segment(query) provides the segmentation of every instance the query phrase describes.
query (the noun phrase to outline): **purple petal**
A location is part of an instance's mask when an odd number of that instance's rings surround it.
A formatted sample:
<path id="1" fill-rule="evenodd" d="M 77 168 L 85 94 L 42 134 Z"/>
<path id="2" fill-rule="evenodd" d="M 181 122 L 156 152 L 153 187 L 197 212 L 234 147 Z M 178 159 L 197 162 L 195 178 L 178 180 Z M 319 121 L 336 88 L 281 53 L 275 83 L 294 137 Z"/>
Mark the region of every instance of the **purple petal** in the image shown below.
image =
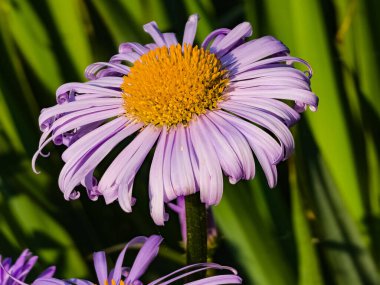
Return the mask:
<path id="1" fill-rule="evenodd" d="M 223 109 L 227 110 L 236 114 L 261 126 L 265 128 L 271 132 L 276 136 L 284 150 L 283 160 L 284 159 L 288 158 L 290 154 L 294 151 L 294 140 L 292 135 L 290 131 L 287 126 L 277 119 L 277 118 L 259 110 L 247 107 L 241 104 L 230 101 L 223 105 Z"/>
<path id="2" fill-rule="evenodd" d="M 37 279 L 40 278 L 52 278 L 56 271 L 56 266 L 51 266 L 49 267 L 42 272 L 37 278 Z"/>
<path id="3" fill-rule="evenodd" d="M 83 83 L 84 84 L 92 86 L 101 87 L 106 89 L 107 90 L 101 89 L 102 93 L 111 93 L 117 95 L 117 98 L 121 96 L 120 92 L 109 88 L 111 88 L 120 89 L 120 85 L 121 85 L 123 81 L 123 77 L 115 77 L 109 76 L 111 77 L 103 77 L 95 80 L 91 80 L 87 82 Z"/>
<path id="4" fill-rule="evenodd" d="M 185 285 L 212 285 L 231 284 L 242 284 L 242 280 L 241 277 L 234 275 L 230 274 L 228 275 L 221 275 L 209 277 L 195 281 L 188 283 L 183 284 Z"/>
<path id="5" fill-rule="evenodd" d="M 311 110 L 316 110 L 318 103 L 318 98 L 315 94 L 310 91 L 292 88 L 270 89 L 266 89 L 262 87 L 260 88 L 254 87 L 252 88 L 248 88 L 240 90 L 234 90 L 229 92 L 229 96 L 243 96 L 255 98 L 267 98 L 276 99 L 291 100 L 304 103 L 303 104 L 309 105 Z"/>
<path id="6" fill-rule="evenodd" d="M 185 277 L 193 274 L 199 272 L 210 269 L 223 270 L 227 270 L 232 272 L 235 274 L 237 274 L 236 270 L 230 267 L 226 266 L 222 266 L 218 264 L 214 263 L 197 263 L 199 264 L 194 264 L 186 266 L 175 271 L 154 281 L 146 285 L 166 285 L 172 283 Z M 183 271 L 187 272 L 185 273 L 180 275 L 163 282 L 163 280 L 164 280 Z M 194 269 L 193 268 L 199 268 L 197 269 L 192 270 Z M 188 270 L 193 269 L 190 271 Z"/>
<path id="7" fill-rule="evenodd" d="M 121 54 L 125 53 L 134 52 L 139 53 L 137 54 L 142 55 L 150 51 L 148 49 L 139 43 L 131 42 L 126 42 L 128 43 L 123 43 L 119 45 L 119 53 Z"/>
<path id="8" fill-rule="evenodd" d="M 237 65 L 237 66 L 233 68 L 229 68 L 229 75 L 233 77 L 237 74 L 239 74 L 247 71 L 260 69 L 263 68 L 270 68 L 271 66 L 276 67 L 282 67 L 287 66 L 285 65 L 291 66 L 292 63 L 296 62 L 301 63 L 307 67 L 308 71 L 311 75 L 312 71 L 310 65 L 305 61 L 301 59 L 295 57 L 289 56 L 275 56 L 269 58 L 260 60 L 255 62 L 248 65 L 241 66 Z"/>
<path id="9" fill-rule="evenodd" d="M 220 36 L 220 35 L 224 37 L 227 34 L 232 30 L 226 28 L 222 28 L 213 31 L 205 38 L 201 46 L 201 47 L 206 49 L 213 40 L 215 40 L 216 37 Z"/>
<path id="10" fill-rule="evenodd" d="M 31 284 L 34 285 L 70 285 L 73 284 L 67 281 L 61 280 L 54 278 L 38 278 Z"/>
<path id="11" fill-rule="evenodd" d="M 159 47 L 157 46 L 159 45 L 152 43 L 148 43 L 150 44 L 147 44 L 144 46 L 150 50 L 153 50 Z"/>
<path id="12" fill-rule="evenodd" d="M 279 41 L 273 37 L 269 36 L 266 36 L 261 38 L 250 41 L 237 47 L 225 55 L 220 59 L 223 65 L 229 69 L 232 69 L 237 66 L 242 67 L 258 61 L 267 57 L 281 53 L 288 53 L 289 51 L 287 47 Z"/>
<path id="13" fill-rule="evenodd" d="M 153 21 L 149 23 L 148 23 L 143 26 L 144 31 L 148 33 L 152 38 L 154 40 L 158 47 L 162 47 L 165 46 L 165 40 L 163 35 L 159 29 L 157 23 Z"/>
<path id="14" fill-rule="evenodd" d="M 199 182 L 200 194 L 202 202 L 208 205 L 213 205 L 218 204 L 222 196 L 223 188 L 223 178 L 220 164 L 219 163 L 218 157 L 213 147 L 209 143 L 207 131 L 200 125 L 199 120 L 191 122 L 189 128 L 195 152 L 199 162 L 199 169 L 200 175 Z"/>
<path id="15" fill-rule="evenodd" d="M 162 170 L 163 174 L 164 196 L 165 202 L 171 201 L 177 197 L 177 195 L 171 181 L 171 160 L 173 149 L 174 140 L 176 133 L 172 130 L 167 132 L 167 135 L 165 147 L 165 152 L 163 162 L 163 166 Z"/>
<path id="16" fill-rule="evenodd" d="M 235 184 L 244 176 L 241 164 L 236 154 L 224 136 L 217 128 L 207 117 L 207 115 L 199 117 L 199 123 L 201 127 L 207 132 L 209 141 L 213 146 L 218 158 L 220 164 L 224 173 L 229 177 L 230 183 Z"/>
<path id="17" fill-rule="evenodd" d="M 75 112 L 69 113 L 59 118 L 53 123 L 49 129 L 45 131 L 41 137 L 39 144 L 40 149 L 44 143 L 49 135 L 52 134 L 52 138 L 55 143 L 60 144 L 54 140 L 65 133 L 83 126 L 108 119 L 125 113 L 122 107 L 108 106 L 102 107 L 95 107 L 87 109 L 80 110 Z"/>
<path id="18" fill-rule="evenodd" d="M 103 194 L 107 203 L 112 202 L 116 197 L 119 198 L 119 202 L 124 211 L 130 212 L 131 210 L 132 200 L 131 193 L 133 181 L 136 174 L 146 156 L 156 141 L 161 131 L 161 130 L 151 126 L 147 126 L 139 135 L 134 138 L 130 144 L 116 157 L 103 175 L 98 186 L 98 191 Z"/>
<path id="19" fill-rule="evenodd" d="M 173 142 L 171 160 L 170 174 L 172 187 L 173 187 L 176 197 L 189 195 L 195 193 L 197 189 L 196 185 L 189 152 L 189 147 L 187 141 L 187 135 L 184 126 L 180 123 L 174 131 L 172 132 L 176 134 Z"/>
<path id="20" fill-rule="evenodd" d="M 101 252 L 96 252 L 93 254 L 93 258 L 94 264 L 95 269 L 99 284 L 104 284 L 108 279 L 108 275 L 107 277 L 108 272 L 107 267 L 106 255 L 104 251 L 99 251 Z"/>
<path id="21" fill-rule="evenodd" d="M 214 112 L 210 112 L 206 115 L 217 127 L 226 139 L 236 154 L 240 162 L 240 164 L 243 170 L 243 178 L 247 180 L 252 179 L 255 175 L 255 164 L 251 149 L 248 143 L 244 137 L 234 126 L 229 123 L 224 119 L 218 115 L 218 111 Z"/>
<path id="22" fill-rule="evenodd" d="M 305 73 L 297 69 L 290 65 L 283 65 L 281 66 L 268 66 L 267 68 L 263 68 L 251 70 L 231 76 L 229 78 L 231 82 L 247 80 L 248 79 L 272 77 L 295 78 L 306 82 L 310 85 L 310 78 L 305 75 Z"/>
<path id="23" fill-rule="evenodd" d="M 165 126 L 162 131 L 154 153 L 154 156 L 151 164 L 149 178 L 149 188 L 150 208 L 150 212 L 152 217 L 154 221 L 157 225 L 164 225 L 166 213 L 165 214 L 164 199 L 164 193 L 163 170 L 163 164 L 165 152 L 165 148 L 167 136 L 167 130 Z"/>
<path id="24" fill-rule="evenodd" d="M 123 102 L 123 98 L 94 98 L 93 100 L 77 101 L 62 105 L 56 105 L 52 107 L 44 109 L 39 118 L 39 123 L 41 127 L 41 131 L 46 131 L 46 121 L 56 116 L 70 112 L 74 112 L 95 107 L 101 107 L 108 106 L 117 108 L 122 106 Z"/>
<path id="25" fill-rule="evenodd" d="M 94 172 L 94 169 L 92 169 L 85 177 L 81 182 L 82 185 L 86 188 L 89 199 L 93 201 L 96 201 L 101 194 L 101 193 L 97 191 L 97 179 L 93 176 Z"/>
<path id="26" fill-rule="evenodd" d="M 124 61 L 134 64 L 133 63 L 136 61 L 140 59 L 140 55 L 138 53 L 132 52 L 128 52 L 130 53 L 125 53 L 117 54 L 111 57 L 110 62 L 111 63 L 120 63 L 120 64 Z M 106 78 L 108 77 L 104 77 L 102 78 Z M 120 79 L 122 80 L 121 76 Z M 119 86 L 116 87 L 120 87 L 120 84 Z"/>
<path id="27" fill-rule="evenodd" d="M 249 22 L 243 22 L 230 31 L 218 44 L 219 45 L 215 46 L 213 52 L 215 52 L 219 58 L 223 56 L 225 54 L 233 47 L 234 47 L 235 43 L 243 39 L 252 35 L 252 28 Z"/>
<path id="28" fill-rule="evenodd" d="M 278 100 L 263 98 L 265 99 L 257 98 L 243 98 L 240 96 L 232 96 L 229 98 L 231 102 L 236 102 L 236 103 L 251 107 L 258 110 L 268 113 L 281 120 L 288 126 L 292 126 L 295 123 L 300 119 L 300 115 L 297 111 L 286 104 Z"/>
<path id="29" fill-rule="evenodd" d="M 63 152 L 62 159 L 66 162 L 72 158 L 85 152 L 86 152 L 100 142 L 101 142 L 107 132 L 111 134 L 121 128 L 126 125 L 130 121 L 125 117 L 119 117 L 114 119 L 95 129 L 79 139 Z"/>
<path id="30" fill-rule="evenodd" d="M 175 33 L 165 33 L 163 34 L 166 45 L 167 46 L 169 47 L 173 45 L 177 45 L 178 43 L 178 41 L 176 37 Z"/>
<path id="31" fill-rule="evenodd" d="M 183 46 L 186 44 L 193 45 L 193 42 L 196 34 L 197 26 L 199 20 L 199 16 L 198 14 L 194 14 L 190 16 L 187 22 L 185 27 L 182 45 Z"/>
<path id="32" fill-rule="evenodd" d="M 242 119 L 227 113 L 221 111 L 217 113 L 233 125 L 243 134 L 257 158 L 261 165 L 266 176 L 269 186 L 273 188 L 277 182 L 277 171 L 275 165 L 277 163 L 282 159 L 282 149 L 280 145 L 268 134 L 259 128 L 254 125 L 249 123 Z"/>
<path id="33" fill-rule="evenodd" d="M 105 62 L 98 62 L 90 65 L 85 69 L 85 77 L 88 79 L 92 80 L 97 79 L 104 76 L 112 76 L 112 73 L 114 73 L 122 75 L 126 75 L 130 72 L 130 68 L 127 66 L 122 64 Z M 108 72 L 104 73 L 105 69 Z"/>
<path id="34" fill-rule="evenodd" d="M 134 203 L 134 199 L 132 197 L 132 188 L 135 176 L 142 164 L 145 158 L 155 143 L 157 139 L 160 134 L 161 130 L 154 127 L 146 127 L 143 131 L 146 135 L 136 152 L 131 155 L 129 160 L 128 158 L 129 154 L 126 153 L 127 164 L 123 168 L 124 173 L 116 179 L 116 184 L 119 185 L 118 194 L 118 201 L 121 207 L 124 211 L 129 212 L 132 210 L 131 207 Z"/>
<path id="35" fill-rule="evenodd" d="M 310 90 L 310 83 L 306 81 L 297 78 L 285 77 L 270 76 L 272 77 L 257 78 L 240 81 L 231 83 L 230 86 L 231 89 L 239 89 L 243 90 L 246 88 L 265 86 L 277 88 L 297 88 L 306 90 Z"/>
<path id="36" fill-rule="evenodd" d="M 117 261 L 115 265 L 114 271 L 110 279 L 113 280 L 111 279 L 115 280 L 116 284 L 119 284 L 119 282 L 121 279 L 122 270 L 122 266 L 126 252 L 128 248 L 129 247 L 136 244 L 144 243 L 148 240 L 146 237 L 142 236 L 139 236 L 132 239 L 132 240 L 128 242 L 124 248 L 120 253 L 118 257 Z"/>
<path id="37" fill-rule="evenodd" d="M 65 198 L 68 199 L 70 194 L 73 190 L 85 177 L 93 168 L 97 166 L 112 149 L 123 140 L 138 130 L 142 125 L 133 123 L 126 126 L 122 126 L 113 133 L 108 131 L 108 130 L 104 132 L 105 137 L 97 144 L 93 144 L 90 149 L 78 154 L 67 161 L 61 172 L 59 179 L 59 185 L 64 194 Z"/>
<path id="38" fill-rule="evenodd" d="M 140 250 L 132 266 L 128 276 L 125 281 L 126 283 L 133 282 L 139 279 L 143 275 L 150 264 L 157 255 L 159 250 L 159 247 L 163 239 L 161 236 L 155 235 L 151 235 L 146 241 Z"/>
<path id="39" fill-rule="evenodd" d="M 64 280 L 69 282 L 69 284 L 82 285 L 94 285 L 94 283 L 90 281 L 86 280 L 73 278 L 73 279 Z"/>

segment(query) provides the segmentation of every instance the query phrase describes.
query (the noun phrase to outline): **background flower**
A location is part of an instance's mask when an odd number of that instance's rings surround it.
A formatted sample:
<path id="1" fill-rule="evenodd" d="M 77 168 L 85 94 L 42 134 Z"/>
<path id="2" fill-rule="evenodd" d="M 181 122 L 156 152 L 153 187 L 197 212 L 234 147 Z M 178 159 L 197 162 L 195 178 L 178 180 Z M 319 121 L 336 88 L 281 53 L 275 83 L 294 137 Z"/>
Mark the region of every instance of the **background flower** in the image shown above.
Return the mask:
<path id="1" fill-rule="evenodd" d="M 0 254 L 0 285 L 18 285 L 25 281 L 30 271 L 32 270 L 36 263 L 38 258 L 37 256 L 33 256 L 31 252 L 26 248 L 13 264 L 11 258 L 3 258 Z M 37 279 L 40 278 L 50 278 L 54 275 L 55 271 L 55 266 L 51 266 L 44 271 L 38 275 Z"/>
<path id="2" fill-rule="evenodd" d="M 160 236 L 154 235 L 148 238 L 141 236 L 135 238 L 128 242 L 124 248 L 120 253 L 116 262 L 115 267 L 108 272 L 107 266 L 106 255 L 104 251 L 94 253 L 94 264 L 98 280 L 98 284 L 108 284 L 143 285 L 140 279 L 158 253 L 160 244 L 163 240 Z M 202 278 L 185 284 L 189 285 L 216 284 L 241 284 L 242 281 L 233 268 L 212 263 L 204 263 L 186 266 L 171 273 L 148 283 L 148 285 L 169 284 L 183 279 L 187 276 L 209 269 L 230 271 L 234 274 L 225 274 Z M 94 282 L 77 279 L 68 279 L 66 282 L 58 279 L 48 277 L 37 279 L 34 285 L 52 285 L 75 284 L 79 285 L 90 284 L 94 284 Z M 143 245 L 130 269 L 123 266 L 123 263 L 128 247 L 142 243 Z"/>

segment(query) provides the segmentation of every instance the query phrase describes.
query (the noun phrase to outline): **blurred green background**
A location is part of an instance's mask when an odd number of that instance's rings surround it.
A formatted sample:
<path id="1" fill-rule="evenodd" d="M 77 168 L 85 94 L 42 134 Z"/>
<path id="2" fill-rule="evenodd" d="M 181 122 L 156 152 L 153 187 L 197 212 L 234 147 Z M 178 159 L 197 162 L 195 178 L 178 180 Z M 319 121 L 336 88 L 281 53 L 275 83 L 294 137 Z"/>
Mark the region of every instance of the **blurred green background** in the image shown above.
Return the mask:
<path id="1" fill-rule="evenodd" d="M 197 12 L 201 17 L 197 37 L 199 43 L 213 28 L 232 27 L 242 21 L 252 22 L 255 37 L 272 34 L 287 44 L 293 55 L 307 60 L 313 68 L 312 88 L 320 98 L 320 107 L 317 113 L 308 112 L 293 130 L 296 141 L 296 153 L 289 161 L 279 166 L 280 176 L 277 188 L 269 190 L 261 172 L 254 181 L 231 186 L 226 183 L 222 203 L 213 209 L 221 233 L 213 260 L 237 268 L 245 280 L 244 284 L 276 285 L 351 284 L 379 284 L 380 252 L 380 54 L 380 0 L 241 0 L 237 1 L 197 0 L 0 0 L 0 254 L 16 257 L 25 246 L 40 256 L 39 267 L 57 263 L 59 277 L 94 277 L 91 259 L 92 251 L 108 248 L 113 257 L 117 253 L 112 247 L 139 235 L 162 234 L 166 239 L 159 261 L 154 263 L 147 278 L 165 274 L 184 263 L 176 214 L 172 213 L 170 221 L 165 227 L 156 227 L 149 216 L 146 180 L 150 165 L 144 165 L 138 176 L 134 192 L 138 200 L 132 214 L 124 214 L 117 204 L 105 207 L 103 201 L 91 202 L 82 191 L 82 199 L 66 203 L 57 185 L 57 179 L 62 163 L 60 158 L 63 148 L 50 146 L 50 159 L 39 159 L 38 168 L 43 172 L 37 176 L 31 171 L 30 160 L 37 146 L 40 133 L 37 122 L 40 109 L 55 104 L 55 89 L 64 82 L 84 80 L 83 72 L 86 66 L 95 61 L 107 61 L 116 52 L 119 43 L 129 41 L 149 42 L 141 27 L 145 23 L 155 19 L 163 31 L 174 31 L 181 37 L 188 15 Z"/>

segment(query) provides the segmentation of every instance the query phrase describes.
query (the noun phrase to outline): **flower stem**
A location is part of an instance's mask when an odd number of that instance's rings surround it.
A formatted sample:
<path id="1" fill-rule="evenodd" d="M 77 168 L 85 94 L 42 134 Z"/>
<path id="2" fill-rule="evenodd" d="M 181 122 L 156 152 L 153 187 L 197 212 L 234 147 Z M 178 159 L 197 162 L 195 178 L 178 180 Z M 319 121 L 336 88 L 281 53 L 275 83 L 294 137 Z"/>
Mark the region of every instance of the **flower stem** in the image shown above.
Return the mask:
<path id="1" fill-rule="evenodd" d="M 207 213 L 205 205 L 200 201 L 200 197 L 199 192 L 194 194 L 186 196 L 185 200 L 186 216 L 187 240 L 186 252 L 187 256 L 187 264 L 190 265 L 190 264 L 207 262 Z M 198 275 L 195 274 L 189 277 L 193 278 L 201 278 L 205 276 L 205 272 L 202 272 Z"/>

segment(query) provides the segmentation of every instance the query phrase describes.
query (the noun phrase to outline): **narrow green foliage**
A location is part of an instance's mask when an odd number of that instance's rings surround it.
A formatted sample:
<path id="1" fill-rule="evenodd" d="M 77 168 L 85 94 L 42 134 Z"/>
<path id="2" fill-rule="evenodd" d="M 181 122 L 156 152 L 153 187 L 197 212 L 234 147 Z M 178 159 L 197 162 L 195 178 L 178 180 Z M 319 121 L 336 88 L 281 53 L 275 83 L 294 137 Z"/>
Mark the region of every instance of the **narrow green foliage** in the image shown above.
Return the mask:
<path id="1" fill-rule="evenodd" d="M 181 239 L 175 213 L 165 227 L 155 227 L 149 216 L 147 186 L 149 165 L 144 165 L 135 182 L 134 194 L 138 198 L 132 214 L 126 216 L 117 205 L 105 206 L 103 201 L 91 202 L 84 195 L 80 201 L 66 202 L 58 189 L 57 180 L 62 165 L 59 147 L 51 148 L 52 158 L 38 161 L 39 176 L 31 172 L 30 160 L 37 146 L 40 133 L 37 121 L 41 109 L 54 104 L 56 88 L 65 82 L 84 80 L 84 67 L 95 61 L 107 61 L 117 50 L 119 44 L 127 41 L 148 43 L 150 39 L 143 31 L 142 24 L 155 20 L 162 30 L 176 32 L 180 41 L 188 14 L 199 13 L 200 19 L 196 40 L 199 44 L 207 34 L 215 28 L 229 27 L 247 20 L 253 24 L 254 37 L 272 34 L 290 47 L 292 55 L 305 59 L 313 67 L 312 89 L 320 98 L 319 110 L 315 113 L 308 112 L 296 128 L 296 154 L 289 164 L 283 163 L 279 166 L 279 183 L 276 189 L 269 190 L 257 163 L 257 177 L 254 182 L 241 182 L 233 187 L 226 183 L 222 201 L 213 211 L 219 228 L 221 248 L 215 250 L 215 261 L 235 267 L 244 278 L 244 284 L 276 285 L 365 284 L 379 284 L 380 250 L 380 102 L 379 98 L 380 80 L 379 0 L 339 0 L 328 1 L 308 0 L 242 0 L 236 1 L 178 0 L 64 0 L 1 0 L 0 8 L 0 254 L 17 256 L 26 246 L 41 256 L 41 265 L 57 264 L 60 276 L 89 277 L 88 262 L 93 251 L 120 244 L 137 235 L 162 234 L 165 238 L 166 253 L 161 256 L 165 261 L 156 263 L 150 277 L 161 275 L 185 263 L 185 255 L 177 240 Z"/>

